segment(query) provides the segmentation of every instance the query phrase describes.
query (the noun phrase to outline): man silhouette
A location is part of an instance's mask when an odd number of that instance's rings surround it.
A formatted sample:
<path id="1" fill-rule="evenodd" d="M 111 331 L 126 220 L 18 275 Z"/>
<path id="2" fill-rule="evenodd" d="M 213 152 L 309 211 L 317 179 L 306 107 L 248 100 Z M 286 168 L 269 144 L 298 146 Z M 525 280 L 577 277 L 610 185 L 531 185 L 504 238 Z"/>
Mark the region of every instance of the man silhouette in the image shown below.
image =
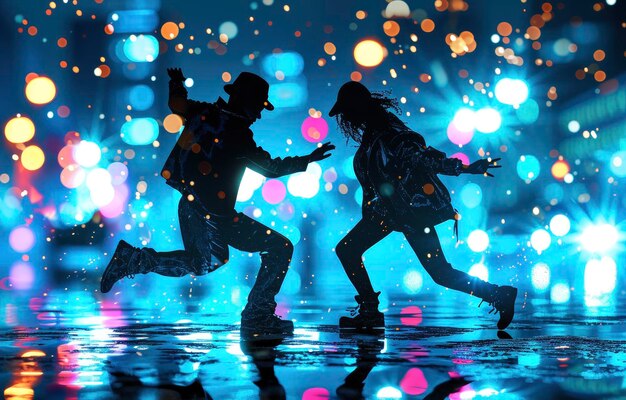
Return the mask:
<path id="1" fill-rule="evenodd" d="M 324 160 L 335 147 L 328 142 L 305 156 L 274 158 L 255 143 L 250 125 L 260 117 L 262 109 L 273 110 L 273 106 L 268 100 L 269 84 L 259 76 L 248 72 L 242 72 L 233 83 L 223 86 L 229 96 L 228 103 L 220 97 L 215 103 L 200 102 L 187 99 L 187 91 L 183 84 L 185 78 L 179 68 L 168 69 L 170 80 L 169 108 L 185 120 L 185 128 L 165 164 L 162 174 L 168 184 L 183 193 L 178 210 L 180 227 L 185 250 L 158 252 L 150 248 L 136 248 L 121 240 L 118 245 L 112 259 L 103 274 L 101 282 L 101 292 L 107 293 L 120 278 L 153 272 L 166 276 L 180 277 L 188 274 L 203 275 L 216 269 L 229 260 L 229 246 L 248 252 L 260 252 L 262 264 L 242 315 L 241 332 L 252 335 L 289 334 L 293 332 L 293 322 L 282 320 L 274 314 L 276 304 L 274 298 L 279 291 L 290 263 L 294 246 L 285 236 L 235 210 L 237 191 L 246 167 L 272 178 L 306 170 L 309 162 Z"/>

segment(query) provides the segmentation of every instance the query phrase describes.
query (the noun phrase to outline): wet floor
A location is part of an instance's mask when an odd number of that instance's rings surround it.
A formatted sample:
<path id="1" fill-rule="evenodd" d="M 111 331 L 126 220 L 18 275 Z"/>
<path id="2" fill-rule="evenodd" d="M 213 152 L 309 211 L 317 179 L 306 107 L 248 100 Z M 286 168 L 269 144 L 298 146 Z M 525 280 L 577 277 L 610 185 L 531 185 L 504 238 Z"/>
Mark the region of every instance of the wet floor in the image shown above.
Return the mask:
<path id="1" fill-rule="evenodd" d="M 279 341 L 248 341 L 240 339 L 236 312 L 171 311 L 168 318 L 155 318 L 155 309 L 114 307 L 114 302 L 99 302 L 97 313 L 89 313 L 70 302 L 64 307 L 53 307 L 50 301 L 38 304 L 31 299 L 21 306 L 18 300 L 4 306 L 0 331 L 0 379 L 6 399 L 256 399 L 359 399 L 464 399 L 481 398 L 516 399 L 614 399 L 626 397 L 626 327 L 623 308 L 589 309 L 582 305 L 557 306 L 545 302 L 520 304 L 517 317 L 505 334 L 497 334 L 494 317 L 487 314 L 488 307 L 476 308 L 477 302 L 457 301 L 441 302 L 426 298 L 389 302 L 385 334 L 378 336 L 341 336 L 335 323 L 348 306 L 333 308 L 321 301 L 302 301 L 289 307 L 288 317 L 296 322 L 295 336 Z"/>

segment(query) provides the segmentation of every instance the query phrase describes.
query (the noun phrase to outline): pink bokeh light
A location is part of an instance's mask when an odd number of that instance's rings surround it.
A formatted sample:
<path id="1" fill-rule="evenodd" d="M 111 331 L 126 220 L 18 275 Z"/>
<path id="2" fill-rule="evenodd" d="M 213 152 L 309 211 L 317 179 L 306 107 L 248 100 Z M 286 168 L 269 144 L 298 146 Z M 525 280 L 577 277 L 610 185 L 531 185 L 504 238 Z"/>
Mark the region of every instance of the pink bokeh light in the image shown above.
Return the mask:
<path id="1" fill-rule="evenodd" d="M 109 218 L 113 218 L 117 217 L 126 209 L 129 192 L 127 184 L 121 184 L 113 187 L 115 192 L 113 200 L 108 204 L 100 208 L 100 212 L 104 217 Z"/>
<path id="2" fill-rule="evenodd" d="M 459 152 L 450 156 L 450 158 L 456 158 L 460 160 L 461 160 L 464 165 L 470 165 L 470 161 L 468 156 L 463 153 Z"/>
<path id="3" fill-rule="evenodd" d="M 306 140 L 313 143 L 318 143 L 325 139 L 328 133 L 329 128 L 327 122 L 322 118 L 307 117 L 304 121 L 301 127 L 301 131 L 304 138 Z"/>
<path id="4" fill-rule="evenodd" d="M 447 136 L 451 142 L 457 145 L 464 145 L 468 143 L 472 140 L 474 133 L 473 129 L 469 131 L 463 131 L 458 128 L 453 122 L 450 122 L 447 129 Z"/>
<path id="5" fill-rule="evenodd" d="M 266 181 L 262 189 L 262 195 L 265 201 L 266 201 L 270 204 L 277 204 L 281 202 L 285 199 L 287 191 L 286 187 L 280 180 L 271 179 Z"/>
<path id="6" fill-rule="evenodd" d="M 35 236 L 31 229 L 27 226 L 18 226 L 12 230 L 9 236 L 9 244 L 13 250 L 19 253 L 24 253 L 30 251 L 33 247 L 35 243 Z"/>
<path id="7" fill-rule="evenodd" d="M 31 264 L 26 262 L 18 261 L 12 265 L 10 272 L 10 281 L 14 289 L 19 290 L 27 290 L 31 288 L 33 284 L 34 280 L 34 272 L 33 268 Z"/>
<path id="8" fill-rule="evenodd" d="M 302 396 L 302 400 L 325 400 L 330 398 L 330 394 L 328 390 L 324 388 L 316 387 L 315 388 L 311 388 L 306 390 L 303 394 Z"/>
<path id="9" fill-rule="evenodd" d="M 422 323 L 422 310 L 417 306 L 407 306 L 401 310 L 401 315 L 402 315 L 400 319 L 402 324 L 408 326 L 417 326 Z"/>
<path id="10" fill-rule="evenodd" d="M 422 394 L 426 391 L 428 387 L 428 383 L 421 369 L 417 368 L 410 368 L 406 373 L 400 382 L 400 386 L 405 393 L 409 395 L 418 395 Z"/>

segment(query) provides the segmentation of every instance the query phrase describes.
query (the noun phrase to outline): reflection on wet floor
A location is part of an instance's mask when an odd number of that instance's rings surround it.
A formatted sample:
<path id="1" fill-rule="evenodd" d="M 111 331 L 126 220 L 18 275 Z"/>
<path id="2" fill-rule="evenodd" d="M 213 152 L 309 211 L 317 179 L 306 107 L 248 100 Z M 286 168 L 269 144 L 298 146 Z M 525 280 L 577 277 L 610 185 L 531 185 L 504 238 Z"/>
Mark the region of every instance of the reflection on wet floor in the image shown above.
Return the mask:
<path id="1" fill-rule="evenodd" d="M 419 302 L 395 302 L 388 308 L 386 334 L 377 336 L 340 334 L 335 323 L 344 309 L 330 310 L 320 303 L 306 302 L 290 307 L 289 317 L 296 321 L 296 335 L 282 340 L 250 341 L 239 337 L 237 313 L 187 313 L 156 321 L 151 310 L 106 308 L 111 304 L 101 304 L 99 313 L 86 313 L 84 309 L 32 308 L 32 304 L 4 306 L 0 347 L 1 379 L 5 399 L 255 399 L 447 399 L 497 398 L 512 399 L 608 399 L 625 397 L 626 345 L 622 310 L 590 313 L 584 306 L 558 309 L 548 304 L 527 304 L 507 333 L 497 333 L 489 317 L 451 302 L 442 304 L 426 299 Z"/>

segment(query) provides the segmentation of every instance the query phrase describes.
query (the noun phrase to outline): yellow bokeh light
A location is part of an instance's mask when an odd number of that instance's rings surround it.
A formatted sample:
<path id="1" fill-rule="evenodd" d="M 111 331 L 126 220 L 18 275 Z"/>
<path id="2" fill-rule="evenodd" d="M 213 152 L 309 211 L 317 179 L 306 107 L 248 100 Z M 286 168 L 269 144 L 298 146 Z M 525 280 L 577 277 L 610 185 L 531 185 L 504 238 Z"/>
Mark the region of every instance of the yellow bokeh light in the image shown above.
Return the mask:
<path id="1" fill-rule="evenodd" d="M 560 160 L 556 162 L 555 162 L 551 168 L 551 172 L 554 178 L 559 179 L 563 179 L 570 171 L 570 167 L 569 165 L 566 161 Z"/>
<path id="2" fill-rule="evenodd" d="M 328 55 L 332 55 L 336 53 L 336 46 L 331 42 L 326 42 L 324 45 L 324 50 Z"/>
<path id="3" fill-rule="evenodd" d="M 373 40 L 367 39 L 361 41 L 355 46 L 354 51 L 354 57 L 356 62 L 360 65 L 366 67 L 373 67 L 378 65 L 382 62 L 385 55 L 385 50 L 383 46 L 379 43 Z"/>
<path id="4" fill-rule="evenodd" d="M 27 83 L 25 90 L 25 94 L 27 98 L 31 103 L 41 105 L 50 103 L 54 99 L 56 95 L 56 87 L 54 83 L 50 78 L 42 76 L 38 76 Z"/>
<path id="5" fill-rule="evenodd" d="M 45 159 L 44 153 L 41 148 L 35 145 L 32 145 L 25 148 L 22 153 L 20 160 L 24 168 L 28 170 L 33 171 L 37 170 L 43 166 Z"/>
<path id="6" fill-rule="evenodd" d="M 168 40 L 172 40 L 176 38 L 178 36 L 179 32 L 179 28 L 177 24 L 173 22 L 167 22 L 162 25 L 161 30 L 161 34 L 164 39 Z"/>
<path id="7" fill-rule="evenodd" d="M 33 123 L 29 118 L 25 117 L 15 117 L 8 121 L 6 125 L 4 130 L 5 136 L 8 141 L 12 143 L 23 143 L 28 141 L 34 137 L 35 131 L 35 127 Z"/>
<path id="8" fill-rule="evenodd" d="M 170 133 L 178 133 L 180 130 L 183 124 L 183 120 L 182 119 L 179 115 L 175 114 L 168 114 L 170 115 L 166 116 L 163 122 L 163 125 L 166 131 Z"/>

